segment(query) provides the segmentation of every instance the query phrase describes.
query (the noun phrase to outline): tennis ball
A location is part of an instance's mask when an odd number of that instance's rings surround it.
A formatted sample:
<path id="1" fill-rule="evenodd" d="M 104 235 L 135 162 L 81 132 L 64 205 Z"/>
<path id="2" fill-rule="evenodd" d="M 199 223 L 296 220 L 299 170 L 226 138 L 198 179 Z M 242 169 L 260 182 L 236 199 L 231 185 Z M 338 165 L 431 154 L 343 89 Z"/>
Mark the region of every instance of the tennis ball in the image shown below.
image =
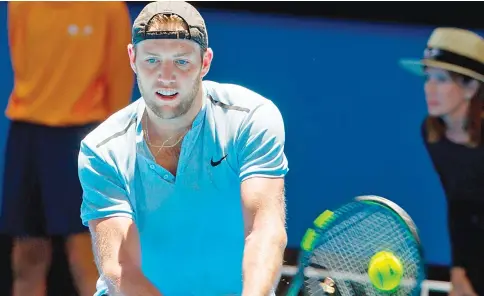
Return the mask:
<path id="1" fill-rule="evenodd" d="M 403 266 L 401 262 L 398 257 L 391 252 L 386 251 L 382 251 L 375 254 L 370 260 L 369 265 L 368 274 L 371 282 L 378 290 L 385 291 L 389 291 L 393 290 L 399 286 L 401 282 L 403 275 L 404 271 Z"/>

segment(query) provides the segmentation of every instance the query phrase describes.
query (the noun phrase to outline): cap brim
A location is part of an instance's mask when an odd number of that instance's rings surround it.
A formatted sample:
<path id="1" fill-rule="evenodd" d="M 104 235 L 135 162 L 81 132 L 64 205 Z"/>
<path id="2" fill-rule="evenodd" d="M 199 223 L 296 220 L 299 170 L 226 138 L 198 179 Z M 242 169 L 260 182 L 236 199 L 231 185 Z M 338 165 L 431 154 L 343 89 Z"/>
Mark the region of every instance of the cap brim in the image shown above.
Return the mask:
<path id="1" fill-rule="evenodd" d="M 399 62 L 400 66 L 414 75 L 423 76 L 425 75 L 424 66 L 425 66 L 422 62 L 421 60 L 415 59 L 400 59 Z"/>
<path id="2" fill-rule="evenodd" d="M 399 62 L 402 68 L 416 75 L 421 76 L 425 76 L 425 69 L 424 71 L 425 66 L 433 67 L 442 69 L 465 75 L 469 77 L 473 78 L 482 82 L 484 82 L 484 75 L 475 72 L 460 66 L 439 61 L 431 60 L 402 59 Z"/>

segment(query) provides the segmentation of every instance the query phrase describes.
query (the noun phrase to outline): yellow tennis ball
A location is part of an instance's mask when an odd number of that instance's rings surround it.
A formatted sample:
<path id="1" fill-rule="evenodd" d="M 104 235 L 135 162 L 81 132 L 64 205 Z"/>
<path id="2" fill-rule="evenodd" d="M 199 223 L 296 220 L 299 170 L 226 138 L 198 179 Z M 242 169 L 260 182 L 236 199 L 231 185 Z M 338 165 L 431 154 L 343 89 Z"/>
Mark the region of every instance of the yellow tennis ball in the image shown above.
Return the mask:
<path id="1" fill-rule="evenodd" d="M 386 251 L 382 251 L 375 254 L 371 259 L 369 265 L 368 273 L 370 280 L 375 287 L 379 290 L 384 291 L 389 291 L 393 290 L 399 286 L 403 277 L 404 270 L 401 261 L 393 253 Z"/>

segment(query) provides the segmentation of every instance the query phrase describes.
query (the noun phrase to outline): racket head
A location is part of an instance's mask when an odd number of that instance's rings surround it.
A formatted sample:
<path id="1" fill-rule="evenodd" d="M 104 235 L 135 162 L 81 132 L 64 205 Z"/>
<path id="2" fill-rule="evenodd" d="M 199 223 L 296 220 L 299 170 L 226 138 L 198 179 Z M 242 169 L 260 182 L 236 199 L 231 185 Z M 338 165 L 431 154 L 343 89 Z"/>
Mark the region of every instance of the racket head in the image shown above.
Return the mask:
<path id="1" fill-rule="evenodd" d="M 321 228 L 314 230 L 317 234 L 310 250 L 302 249 L 299 265 L 298 273 L 295 277 L 296 283 L 304 286 L 305 295 L 367 295 L 396 295 L 418 295 L 421 283 L 425 278 L 425 270 L 423 262 L 423 253 L 417 228 L 410 216 L 403 209 L 393 202 L 380 196 L 369 195 L 356 197 L 352 202 L 346 204 L 334 211 L 331 220 Z M 391 291 L 381 291 L 375 288 L 368 279 L 368 264 L 372 256 L 381 251 L 390 251 L 403 262 L 404 278 L 401 285 Z M 313 267 L 324 270 L 325 276 L 323 280 L 304 277 L 304 270 L 308 267 Z M 297 295 L 296 286 L 288 295 Z"/>
<path id="2" fill-rule="evenodd" d="M 403 221 L 407 225 L 408 229 L 412 234 L 418 246 L 419 253 L 422 258 L 424 257 L 424 252 L 422 247 L 419 233 L 416 225 L 410 215 L 402 208 L 397 204 L 390 200 L 380 196 L 372 195 L 365 195 L 363 196 L 359 196 L 355 198 L 356 201 L 379 204 L 388 208 L 395 212 Z"/>

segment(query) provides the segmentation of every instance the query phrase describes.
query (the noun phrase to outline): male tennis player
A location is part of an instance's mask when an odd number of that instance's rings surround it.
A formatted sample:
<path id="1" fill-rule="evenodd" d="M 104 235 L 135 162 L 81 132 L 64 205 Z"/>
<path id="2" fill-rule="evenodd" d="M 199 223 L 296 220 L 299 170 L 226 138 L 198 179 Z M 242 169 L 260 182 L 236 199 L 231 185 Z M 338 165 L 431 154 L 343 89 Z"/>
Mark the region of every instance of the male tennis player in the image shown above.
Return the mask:
<path id="1" fill-rule="evenodd" d="M 279 275 L 286 241 L 285 220 L 284 179 L 289 167 L 284 152 L 285 135 L 283 120 L 277 107 L 269 100 L 241 86 L 202 81 L 209 70 L 213 55 L 208 43 L 204 20 L 196 9 L 187 3 L 178 1 L 164 1 L 147 4 L 133 24 L 132 43 L 128 47 L 129 57 L 143 97 L 104 122 L 82 141 L 79 159 L 79 175 L 84 191 L 81 217 L 91 230 L 97 265 L 101 274 L 97 295 L 238 295 L 263 296 L 272 294 Z"/>
<path id="2" fill-rule="evenodd" d="M 484 136 L 483 122 L 484 78 L 484 40 L 478 35 L 470 31 L 454 28 L 437 28 L 431 35 L 423 58 L 416 61 L 402 61 L 405 68 L 427 78 L 425 82 L 425 94 L 429 113 L 422 126 L 422 136 L 426 147 L 444 188 L 447 197 L 449 229 L 452 253 L 451 281 L 453 288 L 450 296 L 465 296 L 484 295 L 484 262 L 481 258 L 484 247 Z"/>

